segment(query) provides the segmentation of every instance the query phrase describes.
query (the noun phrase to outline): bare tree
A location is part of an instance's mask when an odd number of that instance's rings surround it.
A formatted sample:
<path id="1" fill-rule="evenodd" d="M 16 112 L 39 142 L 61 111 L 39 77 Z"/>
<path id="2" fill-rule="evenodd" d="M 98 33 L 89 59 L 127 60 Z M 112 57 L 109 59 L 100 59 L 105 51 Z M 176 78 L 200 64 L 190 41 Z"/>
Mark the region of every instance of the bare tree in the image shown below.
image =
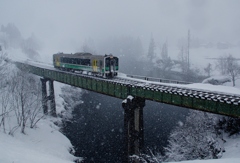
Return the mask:
<path id="1" fill-rule="evenodd" d="M 204 70 L 208 75 L 208 77 L 210 77 L 212 69 L 212 65 L 210 63 L 207 65 L 208 66 L 204 68 Z"/>
<path id="2" fill-rule="evenodd" d="M 174 65 L 172 60 L 171 59 L 168 54 L 168 46 L 167 41 L 163 44 L 161 54 L 161 59 L 156 60 L 156 62 L 155 66 L 157 67 L 157 71 L 161 71 L 159 72 L 160 74 L 158 75 L 161 75 L 163 77 L 168 78 L 168 75 L 171 73 L 169 73 L 171 70 L 173 66 Z"/>
<path id="3" fill-rule="evenodd" d="M 167 41 L 163 44 L 162 49 L 161 55 L 162 59 L 162 70 L 165 71 L 170 71 L 172 68 L 173 64 L 170 57 L 169 58 L 168 51 L 168 46 Z"/>
<path id="4" fill-rule="evenodd" d="M 220 70 L 222 75 L 229 75 L 231 77 L 233 86 L 235 86 L 235 82 L 238 78 L 240 75 L 240 65 L 239 65 L 237 60 L 235 60 L 237 59 L 231 56 L 233 55 L 229 54 L 228 56 L 224 56 L 219 58 L 216 65 L 219 70 Z"/>
<path id="5" fill-rule="evenodd" d="M 1 91 L 0 100 L 1 105 L 0 106 L 0 127 L 2 126 L 4 132 L 6 132 L 5 122 L 8 115 L 11 111 L 11 108 L 9 108 L 10 101 L 10 96 L 9 91 L 7 86 L 8 80 L 7 75 L 8 77 L 7 71 L 6 73 L 7 67 L 7 54 L 5 53 L 0 53 L 0 76 L 1 74 L 0 83 L 0 87 Z"/>
<path id="6" fill-rule="evenodd" d="M 17 82 L 13 82 L 12 87 L 13 87 L 12 92 L 13 90 L 13 104 L 15 109 L 15 113 L 17 120 L 18 124 L 21 128 L 21 132 L 25 134 L 25 128 L 27 124 L 27 122 L 30 118 L 30 127 L 34 127 L 38 121 L 42 118 L 42 116 L 38 117 L 40 113 L 41 108 L 40 97 L 40 89 L 38 85 L 41 83 L 37 83 L 33 77 L 33 76 L 26 74 L 22 72 L 18 71 L 15 75 L 14 77 Z"/>
<path id="7" fill-rule="evenodd" d="M 11 101 L 10 96 L 11 96 L 9 92 L 7 91 L 2 91 L 2 95 L 0 100 L 1 104 L 1 108 L 0 121 L 0 128 L 2 125 L 3 129 L 3 130 L 6 134 L 6 127 L 5 125 L 6 119 L 9 115 L 9 113 L 13 110 L 10 104 Z"/>
<path id="8" fill-rule="evenodd" d="M 155 42 L 153 37 L 151 37 L 149 46 L 148 51 L 148 57 L 151 62 L 152 60 L 155 56 L 156 54 L 155 53 L 156 45 L 155 47 Z"/>
<path id="9" fill-rule="evenodd" d="M 39 121 L 46 115 L 41 113 L 43 113 L 42 110 L 41 96 L 40 92 L 41 93 L 40 83 L 36 83 L 37 85 L 36 84 L 37 88 L 35 94 L 35 98 L 33 102 L 33 106 L 32 109 L 28 110 L 30 111 L 29 117 L 30 123 L 30 128 L 34 128 Z"/>

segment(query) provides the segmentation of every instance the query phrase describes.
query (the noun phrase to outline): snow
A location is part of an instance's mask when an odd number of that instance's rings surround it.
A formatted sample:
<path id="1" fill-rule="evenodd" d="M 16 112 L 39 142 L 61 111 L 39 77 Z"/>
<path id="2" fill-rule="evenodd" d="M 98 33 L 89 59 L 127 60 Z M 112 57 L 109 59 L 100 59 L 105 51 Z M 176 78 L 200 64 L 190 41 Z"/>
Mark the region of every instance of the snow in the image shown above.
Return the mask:
<path id="1" fill-rule="evenodd" d="M 205 160 L 197 160 L 185 161 L 181 161 L 181 163 L 239 163 L 240 161 L 240 154 L 239 156 L 240 150 L 240 135 L 237 135 L 239 136 L 228 138 L 230 137 L 227 137 L 225 138 L 226 142 L 224 145 L 224 147 L 226 151 L 227 152 L 223 153 L 223 157 L 219 159 Z"/>
<path id="2" fill-rule="evenodd" d="M 49 117 L 45 117 L 47 118 L 40 120 L 35 129 L 26 128 L 26 135 L 16 131 L 13 137 L 7 134 L 0 130 L 0 152 L 1 154 L 0 159 L 0 163 L 69 163 L 73 163 L 75 157 L 69 153 L 69 149 L 73 148 L 69 140 L 60 132 L 58 127 L 52 122 L 57 120 Z M 221 159 L 211 160 L 204 160 L 182 161 L 181 163 L 240 163 L 240 136 L 226 138 L 225 149 L 226 151 Z M 231 53 L 234 57 L 238 57 L 239 48 L 225 49 L 227 50 L 211 49 L 200 48 L 198 49 L 191 49 L 191 61 L 194 55 L 195 61 L 199 64 L 203 63 L 216 62 L 213 60 L 206 59 L 210 53 L 212 58 L 217 57 L 220 55 Z M 239 85 L 240 81 L 236 81 L 237 87 L 230 87 L 230 82 L 224 86 L 207 84 L 205 83 L 197 83 L 185 85 L 175 84 L 166 84 L 162 83 L 160 84 L 187 88 L 192 88 L 202 90 L 206 90 L 216 92 L 221 92 L 231 94 L 235 94 L 240 95 Z M 8 49 L 8 55 L 16 61 L 24 61 L 33 62 L 28 58 L 21 56 L 26 56 L 18 49 Z M 55 91 L 55 96 L 56 100 L 57 112 L 59 113 L 64 109 L 62 105 L 62 98 L 58 97 L 61 91 L 60 88 L 63 84 L 56 82 L 54 83 Z M 132 78 L 128 78 L 125 74 L 119 73 L 119 77 L 128 79 L 133 80 Z M 135 80 L 142 81 L 147 84 L 157 83 L 159 82 L 153 82 L 137 79 L 133 79 Z M 169 53 L 179 54 L 179 49 L 171 49 L 174 51 L 172 53 L 170 48 Z M 37 63 L 40 65 L 45 65 L 41 63 Z M 100 104 L 96 107 L 100 108 Z M 200 55 L 204 53 L 204 56 Z M 197 64 L 193 62 L 193 64 Z"/>
<path id="3" fill-rule="evenodd" d="M 62 121 L 60 119 L 46 116 L 37 123 L 36 128 L 30 128 L 28 124 L 25 129 L 25 134 L 20 132 L 20 126 L 12 135 L 8 134 L 16 125 L 17 127 L 16 118 L 13 112 L 6 120 L 6 131 L 5 133 L 0 124 L 0 128 L 0 163 L 73 163 L 77 158 L 70 153 L 70 151 L 74 152 L 73 147 L 69 139 L 60 132 L 60 128 L 53 123 Z M 64 109 L 62 105 L 63 100 L 59 96 L 63 84 L 55 82 L 54 84 L 55 90 L 56 105 L 57 109 L 57 113 L 61 113 Z M 15 61 L 25 61 L 30 59 L 23 57 L 19 56 L 24 56 L 19 49 L 9 49 L 7 52 L 10 58 Z M 11 72 L 14 66 L 8 66 L 9 72 Z M 9 73 L 8 77 L 11 75 Z M 2 109 L 0 107 L 0 112 Z"/>
<path id="4" fill-rule="evenodd" d="M 38 128 L 34 129 L 27 128 L 26 131 L 27 134 L 25 135 L 19 132 L 15 132 L 14 136 L 8 135 L 0 131 L 0 151 L 1 155 L 0 160 L 1 163 L 41 163 L 72 163 L 75 158 L 74 156 L 70 154 L 68 150 L 72 147 L 70 142 L 63 134 L 58 131 L 60 129 L 55 125 L 54 125 L 50 118 L 42 119 L 38 124 Z"/>
<path id="5" fill-rule="evenodd" d="M 206 160 L 201 160 L 187 161 L 181 161 L 181 163 L 239 163 L 240 161 L 240 159 L 236 158 L 232 158 L 230 159 L 220 159 Z"/>
<path id="6" fill-rule="evenodd" d="M 215 85 L 207 84 L 199 83 L 196 83 L 192 84 L 182 86 L 185 88 L 189 88 L 205 91 L 214 92 L 230 94 L 237 95 L 239 96 L 240 94 L 240 89 L 236 87 L 233 87 L 221 85 Z"/>
<path id="7" fill-rule="evenodd" d="M 208 48 L 203 47 L 195 48 L 190 48 L 190 60 L 191 66 L 196 67 L 207 67 L 205 66 L 209 63 L 213 65 L 215 64 L 217 60 L 214 58 L 220 58 L 218 57 L 230 54 L 234 57 L 237 58 L 239 58 L 239 53 L 240 47 L 238 46 L 233 47 L 224 49 L 220 49 L 216 47 Z M 180 48 L 176 47 L 172 47 L 170 46 L 168 50 L 168 53 L 172 59 L 178 59 L 179 51 L 180 53 Z"/>
<path id="8" fill-rule="evenodd" d="M 215 85 L 222 85 L 222 84 L 227 82 L 231 82 L 231 79 L 230 78 L 226 76 L 222 76 L 218 75 L 219 76 L 212 76 L 202 81 L 202 83 L 207 83 Z"/>
<path id="9" fill-rule="evenodd" d="M 63 97 L 62 99 L 59 95 L 61 94 L 61 87 L 62 87 L 66 84 L 60 83 L 55 81 L 54 84 L 54 92 L 55 96 L 56 108 L 56 112 L 59 113 L 60 113 L 65 110 L 63 104 L 62 106 L 63 102 Z"/>
<path id="10" fill-rule="evenodd" d="M 128 78 L 126 74 L 121 73 L 118 77 L 129 80 L 137 81 L 142 82 L 137 85 L 140 86 L 145 86 L 151 84 L 159 84 L 163 85 L 176 87 L 181 88 L 192 89 L 202 91 L 213 92 L 224 93 L 222 94 L 238 95 L 239 97 L 240 93 L 240 79 L 236 80 L 236 87 L 232 87 L 231 84 L 231 82 L 229 82 L 224 85 L 214 85 L 206 83 L 202 83 L 184 84 L 179 84 L 165 83 L 159 82 L 147 81 L 142 79 L 138 79 L 129 77 Z"/>

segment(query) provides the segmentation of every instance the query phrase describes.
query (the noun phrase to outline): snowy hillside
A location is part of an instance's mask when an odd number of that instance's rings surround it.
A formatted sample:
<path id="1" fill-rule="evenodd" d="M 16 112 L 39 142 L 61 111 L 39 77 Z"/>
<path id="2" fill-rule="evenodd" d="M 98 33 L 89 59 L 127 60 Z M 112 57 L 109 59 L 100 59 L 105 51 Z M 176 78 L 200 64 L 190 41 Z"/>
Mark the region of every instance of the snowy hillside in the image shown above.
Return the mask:
<path id="1" fill-rule="evenodd" d="M 60 131 L 60 127 L 55 124 L 61 123 L 61 119 L 55 118 L 48 116 L 44 116 L 42 112 L 40 99 L 38 98 L 41 92 L 38 88 L 40 82 L 39 78 L 32 77 L 25 74 L 21 74 L 13 63 L 8 63 L 5 57 L 8 57 L 13 60 L 26 60 L 20 49 L 11 49 L 7 51 L 4 49 L 0 52 L 1 56 L 0 61 L 0 67 L 4 65 L 4 69 L 0 70 L 1 75 L 0 84 L 1 93 L 0 96 L 0 151 L 0 163 L 72 163 L 76 160 L 80 160 L 73 155 L 74 151 L 71 143 L 66 136 L 63 135 Z M 57 109 L 57 113 L 62 113 L 64 110 L 62 104 L 62 100 L 59 96 L 62 84 L 56 83 L 55 86 L 55 92 Z M 21 89 L 22 91 L 21 95 L 18 94 Z M 2 55 L 4 54 L 9 54 L 6 56 Z M 32 84 L 27 82 L 30 80 Z M 19 97 L 23 99 L 19 101 Z M 20 56 L 16 56 L 17 53 Z M 20 84 L 24 83 L 24 85 Z"/>
<path id="2" fill-rule="evenodd" d="M 75 157 L 68 152 L 72 147 L 70 142 L 63 134 L 59 132 L 59 128 L 50 121 L 55 119 L 47 118 L 42 120 L 38 123 L 38 127 L 35 129 L 26 129 L 26 136 L 16 131 L 13 137 L 2 132 L 0 132 L 0 154 L 1 152 L 0 161 L 2 163 L 59 163 L 72 163 Z"/>
<path id="3" fill-rule="evenodd" d="M 223 157 L 220 159 L 204 160 L 199 160 L 185 161 L 181 161 L 181 163 L 239 163 L 240 161 L 240 154 L 239 156 L 240 150 L 240 135 L 235 137 L 225 139 L 226 141 L 225 146 L 224 144 L 225 150 L 227 152 L 223 153 Z"/>

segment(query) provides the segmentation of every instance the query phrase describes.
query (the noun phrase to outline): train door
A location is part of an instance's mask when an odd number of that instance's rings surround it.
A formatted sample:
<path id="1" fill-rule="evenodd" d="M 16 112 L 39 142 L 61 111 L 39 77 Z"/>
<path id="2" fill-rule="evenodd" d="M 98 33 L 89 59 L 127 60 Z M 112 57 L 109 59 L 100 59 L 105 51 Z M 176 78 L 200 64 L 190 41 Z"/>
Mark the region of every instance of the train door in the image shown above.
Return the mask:
<path id="1" fill-rule="evenodd" d="M 109 73 L 110 69 L 110 58 L 108 57 L 106 58 L 105 59 L 105 72 L 108 73 Z"/>
<path id="2" fill-rule="evenodd" d="M 59 68 L 60 66 L 60 57 L 57 57 L 56 60 L 56 64 Z"/>
<path id="3" fill-rule="evenodd" d="M 60 67 L 60 57 L 56 56 L 54 57 L 53 58 L 54 66 L 59 67 Z"/>
<path id="4" fill-rule="evenodd" d="M 97 60 L 93 60 L 92 67 L 93 67 L 93 71 L 96 72 L 97 72 L 97 62 L 98 64 Z"/>

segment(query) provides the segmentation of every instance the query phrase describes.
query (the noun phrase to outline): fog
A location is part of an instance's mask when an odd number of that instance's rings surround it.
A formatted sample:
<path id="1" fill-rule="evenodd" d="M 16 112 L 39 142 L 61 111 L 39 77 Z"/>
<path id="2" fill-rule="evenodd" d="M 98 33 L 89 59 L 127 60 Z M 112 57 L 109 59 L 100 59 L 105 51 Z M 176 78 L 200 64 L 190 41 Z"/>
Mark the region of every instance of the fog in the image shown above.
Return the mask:
<path id="1" fill-rule="evenodd" d="M 79 0 L 73 0 L 69 1 L 61 0 L 36 0 L 32 1 L 28 0 L 10 0 L 0 0 L 0 15 L 1 25 L 5 25 L 9 23 L 14 23 L 19 29 L 24 37 L 28 37 L 32 34 L 39 38 L 44 45 L 45 49 L 50 49 L 55 52 L 68 50 L 74 52 L 83 44 L 84 40 L 91 38 L 97 44 L 103 40 L 110 37 L 130 36 L 140 38 L 144 46 L 148 46 L 151 35 L 155 38 L 156 42 L 160 43 L 167 40 L 169 44 L 176 44 L 177 40 L 182 37 L 186 37 L 188 29 L 191 30 L 191 35 L 210 41 L 218 41 L 239 42 L 240 28 L 240 1 L 236 0 L 171 0 L 160 0 L 142 1 L 134 0 L 130 1 L 126 0 L 117 1 L 113 0 L 106 0 L 102 1 L 96 0 L 87 1 Z"/>
<path id="2" fill-rule="evenodd" d="M 189 66 L 188 71 L 184 71 L 184 67 L 179 67 L 179 72 L 170 63 L 166 69 L 164 62 L 156 57 L 159 62 L 154 62 L 143 57 L 139 59 L 143 53 L 147 54 L 151 37 L 153 37 L 158 48 L 163 48 L 163 43 L 165 43 L 165 47 L 169 46 L 169 50 L 164 49 L 166 56 L 171 53 L 179 54 L 179 49 L 171 48 L 177 46 L 180 40 L 186 39 L 189 31 L 191 31 L 191 38 L 197 38 L 205 41 L 203 43 L 214 42 L 227 42 L 232 44 L 230 45 L 238 44 L 239 47 L 231 51 L 227 48 L 231 46 L 210 49 L 206 52 L 207 48 L 191 49 L 190 62 L 194 60 L 199 63 L 210 64 L 205 59 L 214 53 L 220 55 L 227 53 L 232 53 L 239 56 L 240 38 L 240 0 L 140 0 L 83 0 L 14 0 L 0 0 L 0 23 L 1 27 L 0 34 L 0 40 L 5 41 L 10 47 L 18 47 L 22 48 L 23 53 L 27 53 L 29 58 L 35 51 L 35 56 L 41 55 L 43 60 L 52 63 L 52 53 L 63 52 L 67 52 L 74 53 L 81 50 L 86 41 L 95 53 L 108 54 L 110 53 L 118 55 L 120 64 L 120 72 L 131 74 L 172 79 L 177 80 L 193 80 L 190 82 L 199 82 L 206 77 L 194 69 L 193 73 L 189 73 Z M 156 145 L 156 149 L 165 147 L 168 134 L 176 122 L 187 114 L 187 110 L 183 111 L 178 108 L 170 108 L 173 106 L 161 105 L 161 108 L 153 103 L 147 103 L 145 113 L 145 145 L 150 147 Z M 113 110 L 117 113 L 112 116 L 104 116 L 107 112 L 96 112 L 95 104 L 91 102 L 88 107 L 92 108 L 92 113 L 101 123 L 94 121 L 88 116 L 90 121 L 101 126 L 101 131 L 105 131 L 104 127 L 112 126 L 107 129 L 114 129 L 113 131 L 118 131 L 122 126 L 123 121 L 115 119 L 122 119 L 122 110 Z M 112 113 L 113 100 L 106 98 L 106 104 L 100 99 L 105 97 L 96 93 L 96 95 L 90 94 L 89 96 L 101 101 L 95 101 L 97 104 L 102 103 L 102 108 L 109 109 L 109 114 Z M 107 133 L 109 137 L 115 138 L 116 133 L 120 138 L 122 135 L 111 131 Z M 1 38 L 8 34 L 13 32 L 13 38 Z M 94 151 L 95 146 L 91 146 L 89 154 Z M 75 135 L 85 134 L 82 130 L 78 129 L 79 133 Z M 86 99 L 84 104 L 88 104 L 89 99 L 84 96 Z M 111 119 L 111 121 L 102 121 L 104 118 Z M 74 120 L 73 129 L 78 124 Z M 19 43 L 19 46 L 11 46 L 15 43 Z M 89 140 L 95 143 L 92 139 L 99 140 L 91 137 Z M 111 139 L 112 143 L 115 145 L 115 139 Z M 182 55 L 185 54 L 182 45 Z M 88 148 L 89 145 L 87 140 L 85 143 Z M 10 27 L 5 28 L 10 22 Z M 108 153 L 113 158 L 113 153 Z M 119 154 L 119 148 L 115 153 Z M 162 52 L 158 49 L 157 54 Z M 106 140 L 105 144 L 110 145 Z M 205 65 L 201 65 L 203 70 Z M 151 109 L 160 109 L 156 111 Z M 116 123 L 110 123 L 116 120 Z M 173 59 L 177 60 L 177 56 Z M 193 68 L 192 63 L 190 68 Z M 132 62 L 138 60 L 138 62 Z"/>

